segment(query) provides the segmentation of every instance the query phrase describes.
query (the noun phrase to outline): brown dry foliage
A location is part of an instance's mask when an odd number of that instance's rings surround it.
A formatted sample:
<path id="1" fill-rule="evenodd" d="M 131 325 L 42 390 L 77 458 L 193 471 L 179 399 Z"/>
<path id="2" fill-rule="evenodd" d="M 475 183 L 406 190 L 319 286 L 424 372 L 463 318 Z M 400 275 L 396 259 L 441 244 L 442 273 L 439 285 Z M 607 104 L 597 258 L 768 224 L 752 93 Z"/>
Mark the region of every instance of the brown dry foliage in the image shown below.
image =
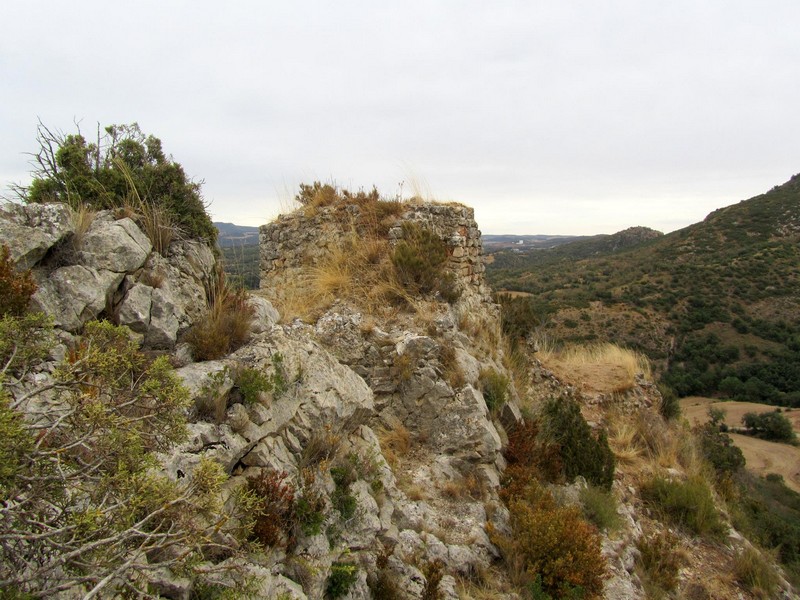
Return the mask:
<path id="1" fill-rule="evenodd" d="M 254 494 L 258 503 L 256 509 L 252 533 L 252 537 L 257 541 L 268 547 L 281 547 L 285 548 L 293 544 L 294 540 L 295 516 L 295 487 L 286 480 L 288 476 L 286 472 L 264 471 L 259 475 L 248 479 L 248 490 Z"/>
<path id="2" fill-rule="evenodd" d="M 193 355 L 196 360 L 214 360 L 222 357 L 245 344 L 250 336 L 250 329 L 254 311 L 253 307 L 249 304 L 246 290 L 229 286 L 223 270 L 218 267 L 215 281 L 208 290 L 208 307 L 204 316 L 195 323 L 183 339 L 191 346 Z"/>
<path id="3" fill-rule="evenodd" d="M 10 256 L 10 251 L 7 245 L 3 244 L 0 248 L 0 317 L 8 315 L 13 316 L 20 316 L 26 312 L 31 297 L 36 290 L 36 285 L 30 271 L 17 271 Z"/>
<path id="4" fill-rule="evenodd" d="M 528 587 L 538 582 L 544 592 L 559 597 L 581 587 L 586 598 L 595 598 L 600 596 L 607 573 L 605 560 L 602 555 L 601 538 L 595 527 L 584 520 L 577 506 L 558 506 L 552 495 L 535 481 L 531 482 L 508 502 L 513 533 L 511 537 L 493 534 L 491 539 L 501 550 L 509 572 L 517 585 Z"/>

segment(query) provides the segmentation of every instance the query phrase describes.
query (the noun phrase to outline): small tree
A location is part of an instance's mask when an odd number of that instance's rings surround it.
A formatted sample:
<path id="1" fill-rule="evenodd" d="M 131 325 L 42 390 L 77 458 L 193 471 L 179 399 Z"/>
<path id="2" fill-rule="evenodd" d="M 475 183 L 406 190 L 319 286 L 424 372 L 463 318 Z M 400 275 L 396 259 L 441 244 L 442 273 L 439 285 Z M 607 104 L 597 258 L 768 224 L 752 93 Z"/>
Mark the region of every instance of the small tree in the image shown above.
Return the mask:
<path id="1" fill-rule="evenodd" d="M 166 451 L 185 436 L 185 416 L 190 397 L 164 356 L 151 360 L 138 351 L 127 330 L 104 323 L 87 323 L 85 334 L 49 378 L 35 385 L 27 375 L 51 348 L 48 334 L 32 335 L 44 319 L 40 316 L 6 317 L 0 321 L 0 543 L 0 588 L 17 596 L 50 598 L 62 592 L 79 593 L 85 598 L 122 595 L 147 596 L 153 571 L 176 567 L 188 574 L 215 544 L 213 535 L 225 526 L 228 517 L 222 509 L 219 490 L 225 476 L 219 464 L 203 460 L 190 476 L 176 483 L 159 474 L 156 453 Z"/>
<path id="2" fill-rule="evenodd" d="M 545 404 L 542 411 L 542 433 L 548 441 L 558 446 L 562 462 L 564 475 L 568 481 L 572 481 L 578 476 L 583 476 L 590 483 L 609 490 L 613 483 L 615 467 L 615 457 L 609 446 L 606 433 L 602 431 L 595 436 L 580 412 L 580 408 L 577 402 L 568 398 L 551 398 Z"/>
<path id="3" fill-rule="evenodd" d="M 115 208 L 128 205 L 138 212 L 163 209 L 187 236 L 215 244 L 217 231 L 207 213 L 200 192 L 202 184 L 188 179 L 180 164 L 164 154 L 160 139 L 143 133 L 137 124 L 107 126 L 102 134 L 98 126 L 97 141 L 91 142 L 79 131 L 73 135 L 50 129 L 40 122 L 37 131 L 38 151 L 32 155 L 33 179 L 29 187 L 16 186 L 15 192 L 23 201 L 32 203 L 63 202 L 75 208 L 85 205 L 97 209 Z"/>
<path id="4" fill-rule="evenodd" d="M 791 422 L 782 414 L 777 411 L 763 413 L 759 414 L 755 413 L 747 413 L 743 416 L 742 421 L 750 434 L 763 439 L 768 440 L 792 443 L 796 443 L 796 436 L 793 430 Z"/>

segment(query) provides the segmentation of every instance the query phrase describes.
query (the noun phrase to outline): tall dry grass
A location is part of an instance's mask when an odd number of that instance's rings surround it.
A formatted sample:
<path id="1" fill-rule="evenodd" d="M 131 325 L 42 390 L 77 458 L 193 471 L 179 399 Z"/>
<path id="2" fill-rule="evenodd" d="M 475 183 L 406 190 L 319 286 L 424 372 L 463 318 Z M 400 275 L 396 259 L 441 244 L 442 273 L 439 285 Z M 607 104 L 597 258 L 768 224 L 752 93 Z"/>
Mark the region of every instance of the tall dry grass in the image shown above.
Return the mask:
<path id="1" fill-rule="evenodd" d="M 184 339 L 191 347 L 195 360 L 211 360 L 223 357 L 244 344 L 249 338 L 254 309 L 249 303 L 247 291 L 230 285 L 221 266 L 217 265 L 214 279 L 207 288 L 207 308 L 203 316 L 190 328 Z"/>
<path id="2" fill-rule="evenodd" d="M 289 321 L 295 318 L 307 319 L 318 316 L 338 300 L 348 301 L 363 310 L 367 315 L 384 314 L 412 302 L 412 298 L 399 282 L 390 259 L 391 254 L 389 242 L 372 235 L 361 235 L 353 225 L 349 233 L 315 265 L 303 269 L 278 291 L 275 304 L 284 319 Z"/>
<path id="3" fill-rule="evenodd" d="M 96 216 L 97 212 L 86 203 L 82 202 L 76 205 L 69 204 L 70 217 L 74 229 L 74 233 L 72 241 L 73 246 L 76 250 L 80 248 L 84 239 Z"/>
<path id="4" fill-rule="evenodd" d="M 619 464 L 626 467 L 626 471 L 646 477 L 666 469 L 672 468 L 681 469 L 688 477 L 710 478 L 709 470 L 695 437 L 686 424 L 666 420 L 654 411 L 642 409 L 634 412 L 627 412 L 617 409 L 611 409 L 606 416 L 609 444 Z"/>
<path id="5" fill-rule="evenodd" d="M 573 345 L 561 348 L 557 348 L 551 345 L 540 345 L 537 355 L 541 362 L 561 379 L 581 387 L 593 389 L 600 392 L 615 393 L 627 391 L 634 386 L 636 376 L 641 375 L 648 379 L 652 376 L 649 362 L 645 356 L 637 352 L 608 342 L 588 345 Z"/>
<path id="6" fill-rule="evenodd" d="M 136 186 L 129 168 L 121 159 L 115 158 L 114 163 L 123 175 L 126 181 L 128 189 L 123 208 L 126 212 L 136 214 L 136 219 L 158 253 L 165 257 L 172 240 L 177 237 L 178 231 L 175 219 L 169 211 L 147 198 L 143 199 Z"/>

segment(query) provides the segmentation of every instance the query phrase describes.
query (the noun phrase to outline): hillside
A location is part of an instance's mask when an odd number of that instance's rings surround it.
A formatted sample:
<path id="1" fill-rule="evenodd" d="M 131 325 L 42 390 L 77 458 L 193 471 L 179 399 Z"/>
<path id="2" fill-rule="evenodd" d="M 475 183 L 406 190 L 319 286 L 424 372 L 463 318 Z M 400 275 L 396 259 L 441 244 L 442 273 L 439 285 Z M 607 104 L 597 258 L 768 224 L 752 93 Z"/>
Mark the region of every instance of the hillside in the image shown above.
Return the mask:
<path id="1" fill-rule="evenodd" d="M 484 234 L 483 239 L 484 248 L 487 253 L 492 253 L 504 249 L 512 249 L 517 252 L 521 251 L 524 252 L 533 249 L 545 249 L 554 248 L 564 244 L 570 243 L 584 238 L 580 236 L 556 235 L 546 235 L 542 234 L 534 235 L 520 235 L 506 234 L 502 235 Z"/>
<path id="2" fill-rule="evenodd" d="M 800 176 L 761 195 L 711 213 L 703 222 L 618 252 L 588 257 L 573 249 L 574 259 L 569 256 L 571 244 L 535 255 L 538 263 L 506 264 L 499 260 L 488 266 L 488 279 L 495 287 L 531 293 L 540 324 L 544 322 L 550 335 L 563 340 L 607 339 L 641 349 L 654 359 L 668 382 L 680 395 L 721 393 L 743 400 L 798 405 L 800 395 Z M 545 252 L 551 254 L 547 261 L 538 257 Z"/>
<path id="3" fill-rule="evenodd" d="M 572 238 L 563 238 L 563 242 L 557 245 L 552 244 L 548 247 L 542 247 L 546 251 L 534 252 L 498 252 L 493 255 L 494 269 L 529 270 L 540 266 L 562 262 L 566 262 L 621 252 L 662 236 L 661 232 L 645 227 L 632 227 L 616 233 Z"/>
<path id="4" fill-rule="evenodd" d="M 259 288 L 259 244 L 258 227 L 243 226 L 230 223 L 214 222 L 218 235 L 217 241 L 222 257 L 222 263 L 226 274 L 235 282 L 250 290 Z"/>
<path id="5" fill-rule="evenodd" d="M 251 295 L 228 286 L 208 245 L 176 238 L 160 253 L 134 217 L 100 210 L 87 223 L 62 204 L 0 209 L 0 230 L 9 242 L 0 263 L 0 358 L 6 366 L 0 390 L 3 516 L 0 522 L 0 587 L 18 597 L 115 597 L 125 594 L 156 598 L 417 599 L 455 600 L 552 598 L 759 597 L 791 597 L 792 590 L 771 554 L 762 554 L 739 530 L 771 549 L 794 579 L 799 499 L 773 477 L 762 497 L 791 511 L 770 526 L 759 521 L 768 513 L 716 490 L 706 458 L 726 449 L 725 439 L 707 431 L 714 454 L 679 422 L 664 417 L 665 398 L 648 378 L 647 362 L 626 349 L 510 354 L 501 332 L 501 316 L 485 283 L 481 236 L 471 208 L 456 204 L 386 202 L 375 195 L 308 185 L 313 195 L 296 211 L 261 227 L 261 288 Z M 767 485 L 735 474 L 735 487 Z M 750 512 L 728 516 L 726 505 Z"/>
<path id="6" fill-rule="evenodd" d="M 258 245 L 258 227 L 236 225 L 232 223 L 218 222 L 213 223 L 218 232 L 218 236 L 217 240 L 220 247 L 224 248 L 234 246 Z"/>

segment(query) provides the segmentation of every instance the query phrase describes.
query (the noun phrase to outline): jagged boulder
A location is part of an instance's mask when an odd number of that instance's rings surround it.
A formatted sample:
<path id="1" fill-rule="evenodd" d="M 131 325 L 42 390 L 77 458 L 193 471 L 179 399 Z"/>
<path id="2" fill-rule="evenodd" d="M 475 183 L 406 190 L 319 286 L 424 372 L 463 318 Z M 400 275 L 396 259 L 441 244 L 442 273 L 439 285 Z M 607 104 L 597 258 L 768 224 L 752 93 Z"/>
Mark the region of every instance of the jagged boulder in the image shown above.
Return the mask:
<path id="1" fill-rule="evenodd" d="M 113 319 L 137 333 L 145 347 L 157 349 L 173 349 L 178 337 L 203 315 L 206 305 L 206 296 L 214 275 L 216 260 L 213 252 L 205 243 L 189 240 L 176 240 L 170 246 L 165 257 L 154 251 L 150 239 L 131 218 L 116 218 L 113 211 L 102 211 L 83 217 L 83 227 L 77 227 L 78 215 L 64 204 L 43 204 L 21 205 L 9 203 L 0 207 L 0 234 L 18 268 L 32 270 L 39 288 L 32 299 L 32 309 L 53 315 L 56 327 L 75 333 L 88 321 L 103 316 Z M 259 305 L 259 323 L 268 323 L 278 318 L 265 301 Z"/>
<path id="2" fill-rule="evenodd" d="M 94 219 L 88 230 L 82 238 L 77 254 L 77 262 L 86 266 L 118 273 L 125 273 L 134 271 L 143 266 L 152 249 L 152 244 L 148 238 L 130 218 L 125 218 L 114 220 L 112 214 L 105 212 Z"/>
<path id="3" fill-rule="evenodd" d="M 72 265 L 59 268 L 52 272 L 44 279 L 37 272 L 38 288 L 31 300 L 32 308 L 53 316 L 55 326 L 69 332 L 74 332 L 80 329 L 84 323 L 97 318 L 108 306 L 110 299 L 125 275 L 107 270 L 101 270 L 80 265 Z"/>
<path id="4" fill-rule="evenodd" d="M 0 206 L 0 238 L 10 249 L 10 255 L 20 269 L 30 269 L 41 261 L 51 249 L 73 236 L 75 231 L 71 210 L 64 204 L 36 204 L 24 205 L 7 203 Z"/>

